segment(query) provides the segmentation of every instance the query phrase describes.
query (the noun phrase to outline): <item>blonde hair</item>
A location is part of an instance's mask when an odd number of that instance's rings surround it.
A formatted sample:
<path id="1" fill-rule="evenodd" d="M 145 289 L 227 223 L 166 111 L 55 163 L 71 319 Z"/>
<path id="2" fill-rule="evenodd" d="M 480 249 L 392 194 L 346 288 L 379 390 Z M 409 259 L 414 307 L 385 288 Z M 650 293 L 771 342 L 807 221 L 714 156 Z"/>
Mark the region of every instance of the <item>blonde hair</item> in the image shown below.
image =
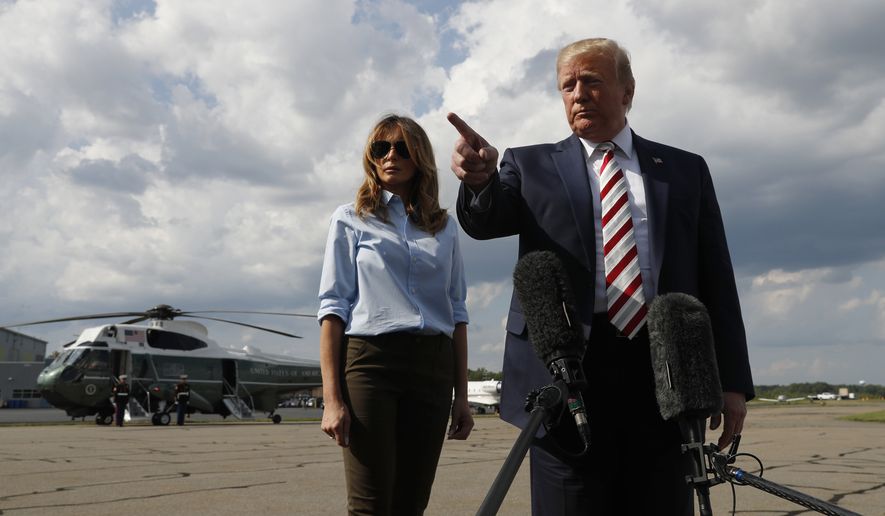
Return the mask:
<path id="1" fill-rule="evenodd" d="M 562 66 L 566 64 L 578 56 L 585 54 L 592 54 L 605 56 L 613 59 L 618 80 L 621 85 L 636 85 L 632 70 L 629 53 L 615 41 L 607 38 L 590 38 L 574 42 L 562 48 L 557 56 L 556 67 L 557 77 Z M 632 106 L 632 98 L 628 108 Z"/>
<path id="2" fill-rule="evenodd" d="M 411 118 L 393 114 L 389 114 L 382 117 L 369 134 L 363 153 L 363 167 L 365 178 L 356 195 L 355 210 L 358 216 L 364 219 L 372 213 L 382 220 L 388 222 L 386 205 L 382 202 L 382 186 L 377 173 L 377 164 L 371 155 L 371 144 L 392 132 L 396 126 L 400 129 L 409 152 L 411 161 L 416 165 L 416 171 L 411 183 L 408 199 L 402 199 L 412 222 L 427 233 L 435 234 L 447 225 L 447 211 L 439 206 L 439 193 L 438 176 L 431 144 L 423 128 Z"/>

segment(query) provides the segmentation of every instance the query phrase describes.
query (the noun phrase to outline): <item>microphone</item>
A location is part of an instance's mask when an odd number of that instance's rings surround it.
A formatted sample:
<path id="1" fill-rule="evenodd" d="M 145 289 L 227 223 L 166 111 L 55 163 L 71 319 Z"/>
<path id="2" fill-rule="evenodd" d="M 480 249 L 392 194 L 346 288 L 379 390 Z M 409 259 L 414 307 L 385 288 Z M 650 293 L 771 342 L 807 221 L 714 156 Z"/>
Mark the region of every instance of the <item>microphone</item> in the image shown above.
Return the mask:
<path id="1" fill-rule="evenodd" d="M 588 416 L 581 392 L 587 385 L 582 366 L 585 344 L 582 330 L 577 313 L 568 275 L 560 259 L 552 251 L 534 251 L 523 256 L 516 265 L 513 276 L 514 287 L 522 308 L 530 339 L 536 353 L 557 380 L 563 380 L 568 387 L 567 404 L 575 422 L 586 453 L 590 444 L 590 430 Z"/>
<path id="2" fill-rule="evenodd" d="M 651 358 L 655 376 L 656 396 L 661 415 L 666 420 L 681 418 L 705 418 L 720 411 L 723 406 L 722 392 L 713 342 L 713 336 L 709 316 L 703 304 L 691 295 L 680 293 L 671 293 L 655 297 L 650 306 L 647 319 L 649 334 Z"/>
<path id="3" fill-rule="evenodd" d="M 647 320 L 649 334 L 651 359 L 655 381 L 655 393 L 661 416 L 666 420 L 677 420 L 683 439 L 683 453 L 689 450 L 691 459 L 691 476 L 686 480 L 694 486 L 699 500 L 699 514 L 704 515 L 712 514 L 709 503 L 709 484 L 703 446 L 706 417 L 722 411 L 723 399 L 715 353 L 711 323 L 706 309 L 700 301 L 689 295 L 681 293 L 671 293 L 656 297 L 650 305 Z"/>

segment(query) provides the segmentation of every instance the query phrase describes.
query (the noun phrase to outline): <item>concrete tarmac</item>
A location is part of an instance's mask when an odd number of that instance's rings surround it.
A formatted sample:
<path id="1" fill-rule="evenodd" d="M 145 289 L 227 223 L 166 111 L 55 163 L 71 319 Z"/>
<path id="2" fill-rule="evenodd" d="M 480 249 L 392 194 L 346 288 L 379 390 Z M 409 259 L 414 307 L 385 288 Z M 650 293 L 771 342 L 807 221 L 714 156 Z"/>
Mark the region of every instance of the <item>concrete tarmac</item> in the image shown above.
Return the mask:
<path id="1" fill-rule="evenodd" d="M 182 427 L 159 427 L 135 423 L 122 428 L 98 426 L 88 421 L 22 426 L 0 425 L 0 515 L 219 515 L 262 514 L 337 515 L 346 513 L 341 452 L 320 430 L 318 422 L 248 423 L 195 422 Z M 842 401 L 785 405 L 751 406 L 740 450 L 757 455 L 765 464 L 764 478 L 864 515 L 885 515 L 885 424 L 844 421 L 839 416 L 885 409 L 884 402 Z M 477 417 L 475 430 L 468 441 L 446 441 L 427 515 L 468 515 L 476 512 L 518 435 L 518 430 L 494 417 Z M 812 514 L 803 507 L 748 486 L 736 487 L 738 514 Z M 530 513 L 528 462 L 526 458 L 498 514 L 523 516 Z M 731 514 L 732 494 L 728 485 L 712 487 L 713 514 Z M 737 465 L 751 472 L 757 471 L 753 461 L 741 461 Z M 641 485 L 646 476 L 638 470 L 635 478 L 625 480 Z"/>

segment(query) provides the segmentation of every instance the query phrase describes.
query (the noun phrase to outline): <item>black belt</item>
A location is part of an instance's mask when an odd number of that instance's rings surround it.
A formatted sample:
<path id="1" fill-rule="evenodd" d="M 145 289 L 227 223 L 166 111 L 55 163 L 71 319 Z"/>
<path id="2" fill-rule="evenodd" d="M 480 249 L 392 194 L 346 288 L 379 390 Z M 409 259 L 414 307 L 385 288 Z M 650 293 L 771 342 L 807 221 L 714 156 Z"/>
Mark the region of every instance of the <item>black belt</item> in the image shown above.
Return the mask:
<path id="1" fill-rule="evenodd" d="M 376 345 L 393 344 L 407 343 L 412 344 L 433 343 L 440 342 L 440 340 L 451 341 L 451 338 L 442 333 L 430 334 L 426 334 L 406 332 L 392 332 L 379 335 L 351 335 L 347 336 L 352 338 L 361 339 Z"/>

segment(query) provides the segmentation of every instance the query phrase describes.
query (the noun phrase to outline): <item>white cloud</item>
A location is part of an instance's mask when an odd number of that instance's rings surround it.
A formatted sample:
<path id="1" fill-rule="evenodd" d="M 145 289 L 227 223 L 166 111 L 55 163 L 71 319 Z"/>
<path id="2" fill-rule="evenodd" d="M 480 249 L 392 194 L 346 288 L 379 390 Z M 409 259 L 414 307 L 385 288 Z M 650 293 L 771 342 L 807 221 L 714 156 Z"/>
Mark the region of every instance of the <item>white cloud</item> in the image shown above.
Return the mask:
<path id="1" fill-rule="evenodd" d="M 485 343 L 479 346 L 479 350 L 484 353 L 497 355 L 499 354 L 503 355 L 505 344 L 503 338 L 496 342 L 491 342 Z M 474 365 L 472 368 L 476 368 Z"/>
<path id="2" fill-rule="evenodd" d="M 794 307 L 807 299 L 814 291 L 815 284 L 823 277 L 827 275 L 829 271 L 825 270 L 786 272 L 777 268 L 754 278 L 752 282 L 754 293 L 758 295 L 766 312 L 772 316 L 782 318 L 788 316 Z"/>
<path id="3" fill-rule="evenodd" d="M 750 347 L 750 355 L 755 382 L 765 384 L 823 380 L 854 381 L 853 375 L 866 376 L 885 359 L 885 301 L 878 286 L 882 284 L 882 261 L 851 269 L 848 273 L 830 268 L 795 271 L 772 270 L 762 275 L 746 279 L 741 285 L 741 299 Z"/>
<path id="4" fill-rule="evenodd" d="M 494 300 L 503 293 L 509 294 L 510 282 L 481 282 L 468 288 L 468 297 L 467 295 L 468 306 L 471 310 L 487 308 Z"/>
<path id="5" fill-rule="evenodd" d="M 865 299 L 857 298 L 851 298 L 847 300 L 839 306 L 840 311 L 848 313 L 858 312 L 863 314 L 865 309 L 872 311 L 872 319 L 874 331 L 874 336 L 879 339 L 885 340 L 885 297 L 879 289 L 873 289 Z"/>
<path id="6" fill-rule="evenodd" d="M 762 370 L 757 370 L 757 373 L 761 373 L 763 375 L 767 375 L 780 376 L 786 373 L 792 373 L 798 371 L 807 370 L 807 365 L 792 359 L 784 359 L 775 361 Z"/>
<path id="7" fill-rule="evenodd" d="M 875 290 L 871 291 L 866 299 L 854 298 L 848 299 L 839 306 L 839 309 L 843 311 L 851 311 L 863 306 L 874 306 L 882 304 L 885 298 L 879 290 L 873 289 Z"/>
<path id="8" fill-rule="evenodd" d="M 442 205 L 452 208 L 458 184 L 447 167 L 455 134 L 443 114 L 455 110 L 499 148 L 559 140 L 569 135 L 554 81 L 554 55 L 565 42 L 597 35 L 617 38 L 632 54 L 638 89 L 630 124 L 641 135 L 702 153 L 711 165 L 738 274 L 756 381 L 847 374 L 885 359 L 885 236 L 881 228 L 885 125 L 885 69 L 877 52 L 885 45 L 885 9 L 876 3 L 851 1 L 840 10 L 809 10 L 800 4 L 754 1 L 715 5 L 699 0 L 638 0 L 630 3 L 509 0 L 416 6 L 397 0 L 236 3 L 159 1 L 154 10 L 123 18 L 113 0 L 52 1 L 0 3 L 0 63 L 0 202 L 6 216 L 0 218 L 0 287 L 11 294 L 0 300 L 0 322 L 97 311 L 138 309 L 164 302 L 186 309 L 223 308 L 313 311 L 329 213 L 338 205 L 350 201 L 360 180 L 360 149 L 373 122 L 383 111 L 415 112 L 433 140 L 440 170 Z M 463 234 L 471 310 L 471 367 L 500 368 L 515 242 L 472 242 Z M 253 342 L 268 350 L 316 357 L 316 323 L 286 323 L 306 338 L 296 343 L 234 329 L 210 328 L 222 342 Z M 77 325 L 33 331 L 65 340 Z M 867 381 L 885 383 L 881 371 L 865 371 Z"/>

